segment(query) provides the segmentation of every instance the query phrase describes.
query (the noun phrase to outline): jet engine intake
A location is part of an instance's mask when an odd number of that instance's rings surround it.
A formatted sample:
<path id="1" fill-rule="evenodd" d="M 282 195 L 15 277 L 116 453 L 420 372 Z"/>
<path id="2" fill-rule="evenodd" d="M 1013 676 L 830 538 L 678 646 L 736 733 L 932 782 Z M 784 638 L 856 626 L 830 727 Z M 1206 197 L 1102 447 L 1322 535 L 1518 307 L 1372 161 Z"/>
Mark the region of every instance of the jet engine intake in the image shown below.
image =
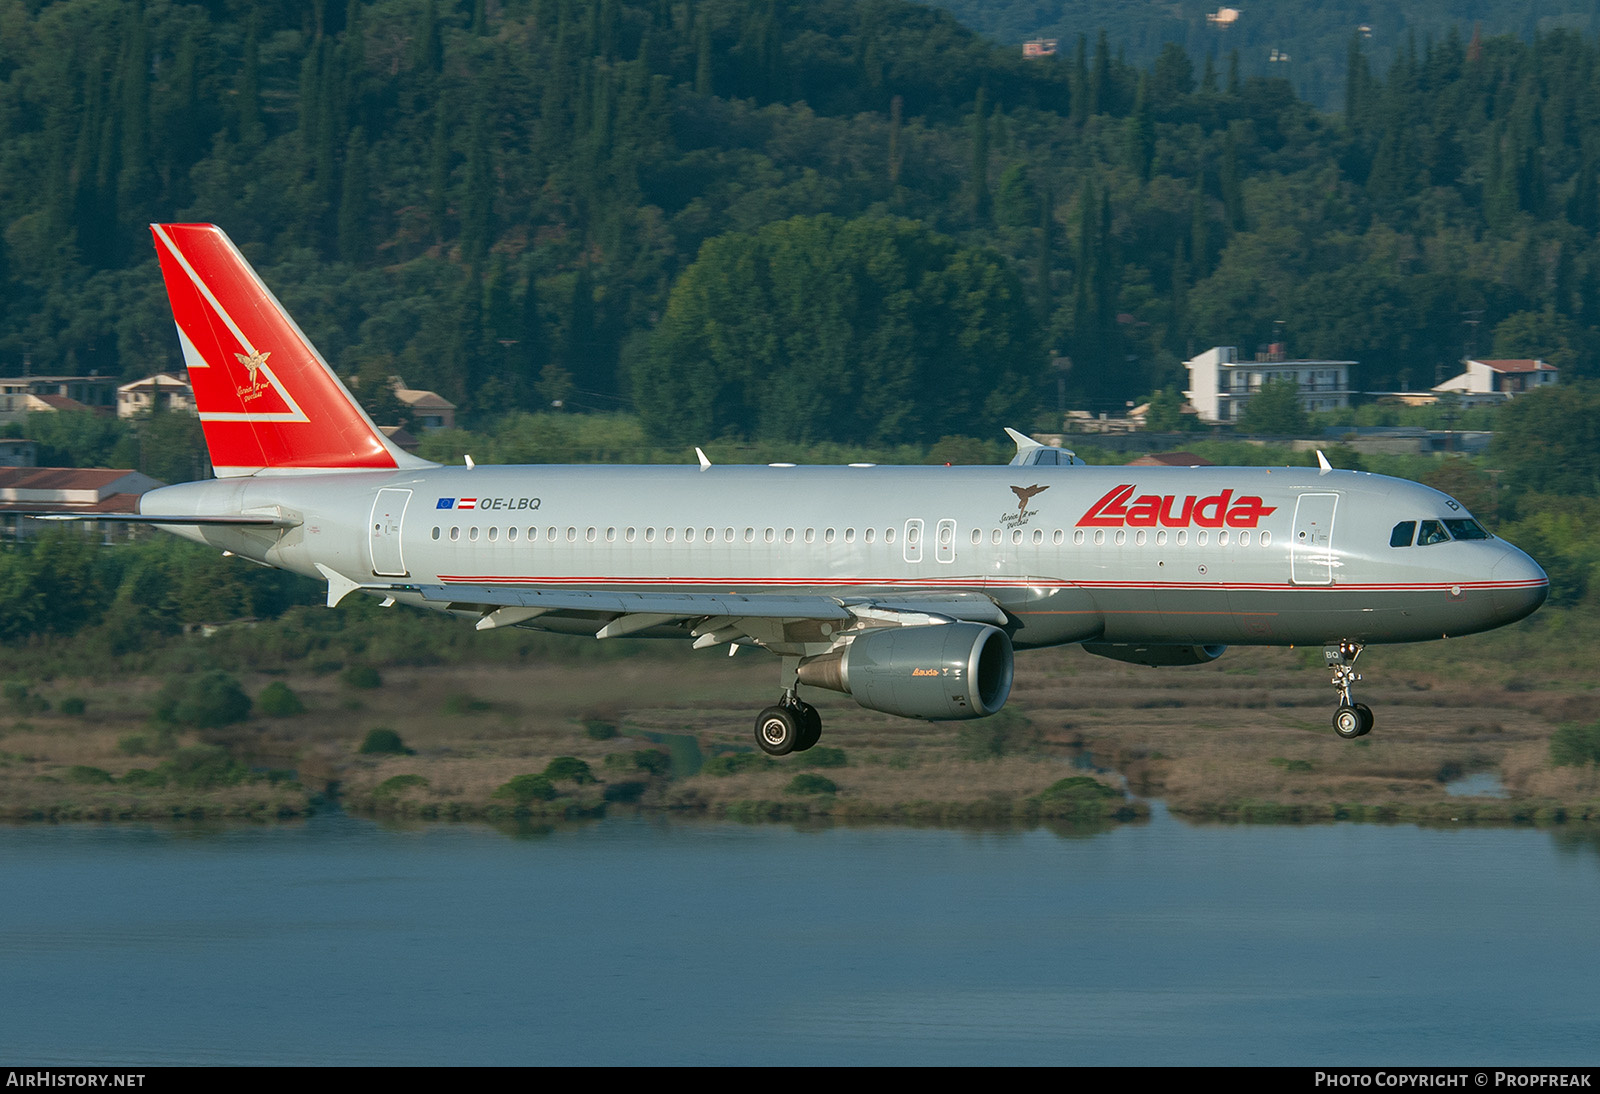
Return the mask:
<path id="1" fill-rule="evenodd" d="M 850 694 L 862 707 L 895 715 L 933 720 L 957 720 L 984 717 L 998 712 L 1009 697 L 1014 671 L 1013 647 L 1005 632 L 988 624 L 960 622 L 873 630 L 860 634 L 848 646 L 799 663 L 798 682 Z"/>
<path id="2" fill-rule="evenodd" d="M 1196 645 L 1130 644 L 1087 642 L 1081 646 L 1088 653 L 1115 660 L 1154 667 L 1163 667 L 1205 664 L 1218 659 L 1228 647 L 1220 644 Z"/>

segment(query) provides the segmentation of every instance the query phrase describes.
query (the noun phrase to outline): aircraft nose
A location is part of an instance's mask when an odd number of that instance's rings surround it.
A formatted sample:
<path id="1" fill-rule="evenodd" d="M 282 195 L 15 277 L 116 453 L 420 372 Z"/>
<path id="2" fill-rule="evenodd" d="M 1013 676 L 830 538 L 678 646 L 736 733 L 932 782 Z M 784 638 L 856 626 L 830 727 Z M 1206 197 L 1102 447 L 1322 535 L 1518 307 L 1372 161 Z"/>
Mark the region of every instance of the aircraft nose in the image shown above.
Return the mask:
<path id="1" fill-rule="evenodd" d="M 1531 614 L 1541 606 L 1549 594 L 1549 577 L 1534 560 L 1519 549 L 1506 544 L 1504 553 L 1492 569 L 1491 578 L 1495 583 L 1493 598 L 1499 620 L 1504 623 L 1514 622 Z"/>

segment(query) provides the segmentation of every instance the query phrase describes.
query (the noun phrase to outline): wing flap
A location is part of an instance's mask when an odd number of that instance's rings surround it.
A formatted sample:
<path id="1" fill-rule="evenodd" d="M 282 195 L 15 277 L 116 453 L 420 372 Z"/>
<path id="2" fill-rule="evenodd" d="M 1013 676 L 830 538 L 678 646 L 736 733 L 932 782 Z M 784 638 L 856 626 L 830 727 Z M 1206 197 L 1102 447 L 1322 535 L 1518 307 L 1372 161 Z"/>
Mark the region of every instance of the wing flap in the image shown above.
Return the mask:
<path id="1" fill-rule="evenodd" d="M 537 590 L 455 583 L 448 585 L 403 586 L 430 601 L 462 605 L 533 608 L 562 612 L 585 612 L 614 615 L 648 615 L 682 619 L 715 616 L 841 620 L 849 619 L 852 614 L 833 597 L 809 596 L 682 593 L 639 593 L 598 590 Z"/>

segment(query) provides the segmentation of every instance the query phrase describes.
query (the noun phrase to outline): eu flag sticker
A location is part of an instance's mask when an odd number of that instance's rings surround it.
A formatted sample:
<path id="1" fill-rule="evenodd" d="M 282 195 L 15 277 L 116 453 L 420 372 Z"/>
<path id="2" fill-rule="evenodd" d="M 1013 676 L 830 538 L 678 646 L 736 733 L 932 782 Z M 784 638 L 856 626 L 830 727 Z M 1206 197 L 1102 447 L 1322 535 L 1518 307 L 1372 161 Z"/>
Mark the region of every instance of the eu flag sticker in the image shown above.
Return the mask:
<path id="1" fill-rule="evenodd" d="M 439 498 L 436 508 L 441 510 L 454 509 L 455 498 Z"/>

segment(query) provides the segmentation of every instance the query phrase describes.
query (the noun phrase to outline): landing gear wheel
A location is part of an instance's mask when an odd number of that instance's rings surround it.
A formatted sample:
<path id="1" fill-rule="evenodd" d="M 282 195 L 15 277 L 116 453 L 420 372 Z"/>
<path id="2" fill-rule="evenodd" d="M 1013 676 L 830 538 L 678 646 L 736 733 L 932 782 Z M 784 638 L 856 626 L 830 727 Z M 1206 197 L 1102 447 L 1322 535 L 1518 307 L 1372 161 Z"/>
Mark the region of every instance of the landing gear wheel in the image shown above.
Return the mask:
<path id="1" fill-rule="evenodd" d="M 1349 641 L 1324 647 L 1325 658 L 1333 673 L 1332 682 L 1339 694 L 1339 702 L 1332 720 L 1336 734 L 1346 740 L 1356 739 L 1370 732 L 1374 724 L 1374 716 L 1369 706 L 1353 701 L 1352 686 L 1362 677 L 1354 671 L 1354 663 L 1362 651 L 1361 644 Z"/>
<path id="2" fill-rule="evenodd" d="M 822 731 L 822 723 L 820 715 L 815 707 L 800 700 L 793 709 L 801 720 L 801 730 L 794 751 L 807 751 L 819 742 Z"/>
<path id="3" fill-rule="evenodd" d="M 773 756 L 785 756 L 799 747 L 802 731 L 802 718 L 790 709 L 782 706 L 771 706 L 762 711 L 755 722 L 755 734 L 758 746 L 766 753 Z"/>
<path id="4" fill-rule="evenodd" d="M 1371 731 L 1374 725 L 1374 716 L 1370 707 L 1362 703 L 1356 703 L 1355 708 L 1362 718 L 1363 723 L 1363 727 L 1360 735 L 1364 736 Z"/>
<path id="5" fill-rule="evenodd" d="M 1337 735 L 1346 740 L 1355 740 L 1370 730 L 1370 715 L 1365 718 L 1357 707 L 1342 705 L 1336 709 L 1332 721 L 1333 727 Z"/>

